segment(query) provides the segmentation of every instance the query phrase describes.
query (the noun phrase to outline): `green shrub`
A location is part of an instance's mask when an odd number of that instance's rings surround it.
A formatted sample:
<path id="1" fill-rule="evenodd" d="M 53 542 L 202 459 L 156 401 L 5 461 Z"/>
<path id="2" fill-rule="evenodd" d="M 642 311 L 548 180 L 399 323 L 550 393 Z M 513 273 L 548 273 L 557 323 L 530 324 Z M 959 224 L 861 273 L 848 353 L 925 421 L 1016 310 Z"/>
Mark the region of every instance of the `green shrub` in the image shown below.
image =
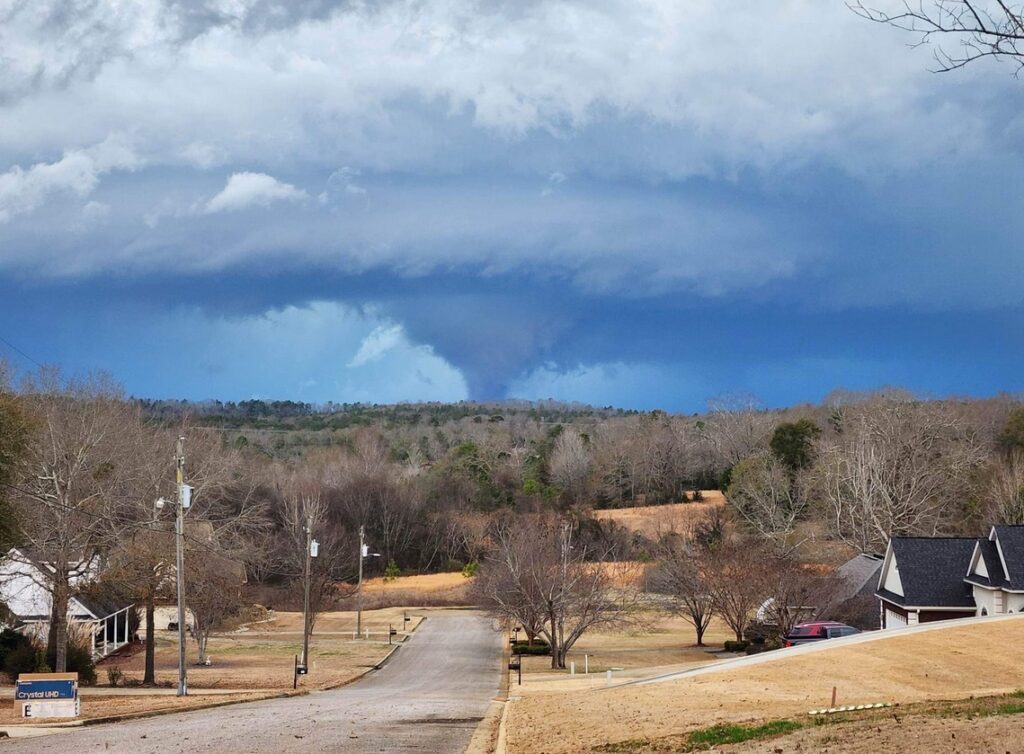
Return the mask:
<path id="1" fill-rule="evenodd" d="M 45 650 L 37 645 L 26 637 L 25 641 L 6 653 L 3 662 L 3 670 L 13 683 L 21 673 L 50 672 L 50 667 L 47 663 Z"/>
<path id="2" fill-rule="evenodd" d="M 462 569 L 462 575 L 467 578 L 474 577 L 477 573 L 479 567 L 479 563 L 475 560 L 474 560 L 467 563 Z"/>
<path id="3" fill-rule="evenodd" d="M 521 642 L 517 643 L 512 646 L 512 653 L 535 656 L 546 655 L 550 655 L 551 649 L 547 642 L 540 640 L 535 640 L 532 646 L 527 642 Z"/>
<path id="4" fill-rule="evenodd" d="M 730 652 L 744 652 L 750 644 L 751 642 L 743 641 L 728 640 L 724 642 L 724 650 Z"/>
<path id="5" fill-rule="evenodd" d="M 392 581 L 401 576 L 401 570 L 393 558 L 389 560 L 384 572 L 384 581 Z"/>

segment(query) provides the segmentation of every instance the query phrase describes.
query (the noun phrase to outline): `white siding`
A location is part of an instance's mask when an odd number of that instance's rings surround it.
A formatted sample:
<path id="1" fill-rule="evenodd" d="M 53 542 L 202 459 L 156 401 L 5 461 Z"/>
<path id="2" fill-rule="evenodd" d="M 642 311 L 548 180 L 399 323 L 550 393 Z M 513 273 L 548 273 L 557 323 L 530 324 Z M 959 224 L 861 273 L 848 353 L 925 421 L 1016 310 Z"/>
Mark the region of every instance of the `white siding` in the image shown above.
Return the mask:
<path id="1" fill-rule="evenodd" d="M 1006 611 L 1016 613 L 1024 612 L 1024 594 L 1014 593 L 1005 593 L 1005 603 Z"/>
<path id="2" fill-rule="evenodd" d="M 994 591 L 982 588 L 976 585 L 973 588 L 973 594 L 976 606 L 976 614 L 981 617 L 983 608 L 985 609 L 985 615 L 994 615 L 998 613 L 997 609 Z"/>
<path id="3" fill-rule="evenodd" d="M 883 578 L 883 588 L 888 591 L 903 597 L 904 593 L 894 553 L 889 560 L 887 570 Z"/>

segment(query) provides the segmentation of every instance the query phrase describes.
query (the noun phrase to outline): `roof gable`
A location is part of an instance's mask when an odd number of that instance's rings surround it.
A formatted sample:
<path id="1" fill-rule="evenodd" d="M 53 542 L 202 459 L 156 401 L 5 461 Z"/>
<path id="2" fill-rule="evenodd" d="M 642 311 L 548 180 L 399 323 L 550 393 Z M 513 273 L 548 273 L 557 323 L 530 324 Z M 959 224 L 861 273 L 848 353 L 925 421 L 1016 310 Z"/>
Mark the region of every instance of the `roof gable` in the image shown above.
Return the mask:
<path id="1" fill-rule="evenodd" d="M 1005 578 L 1011 589 L 1024 589 L 1024 526 L 1014 525 L 995 525 L 989 537 L 994 540 L 997 551 L 1001 557 L 1001 562 L 1005 567 Z"/>
<path id="2" fill-rule="evenodd" d="M 953 538 L 895 537 L 890 540 L 890 569 L 898 574 L 902 595 L 883 582 L 879 591 L 890 593 L 882 595 L 908 606 L 931 607 L 974 607 L 974 602 L 970 586 L 965 581 L 978 540 L 974 538 Z"/>

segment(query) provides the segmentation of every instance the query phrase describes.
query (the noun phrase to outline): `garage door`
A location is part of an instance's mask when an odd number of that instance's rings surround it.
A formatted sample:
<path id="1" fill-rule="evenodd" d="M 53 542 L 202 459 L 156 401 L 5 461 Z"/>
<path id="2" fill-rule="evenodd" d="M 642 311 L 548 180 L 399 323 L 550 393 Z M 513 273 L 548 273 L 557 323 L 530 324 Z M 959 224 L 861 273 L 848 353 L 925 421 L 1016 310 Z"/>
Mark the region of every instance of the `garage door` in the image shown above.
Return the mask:
<path id="1" fill-rule="evenodd" d="M 887 608 L 885 611 L 885 625 L 886 629 L 892 629 L 905 627 L 907 624 L 907 618 L 900 614 L 892 611 Z"/>

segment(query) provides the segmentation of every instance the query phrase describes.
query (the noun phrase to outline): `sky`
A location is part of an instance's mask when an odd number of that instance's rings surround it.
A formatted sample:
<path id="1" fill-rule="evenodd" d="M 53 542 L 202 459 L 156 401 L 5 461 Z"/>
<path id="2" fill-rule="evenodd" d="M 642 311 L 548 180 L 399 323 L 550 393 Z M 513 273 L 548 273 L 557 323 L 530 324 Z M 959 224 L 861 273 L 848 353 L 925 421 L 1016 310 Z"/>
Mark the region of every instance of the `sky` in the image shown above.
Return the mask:
<path id="1" fill-rule="evenodd" d="M 0 355 L 18 370 L 59 363 L 69 374 L 109 371 L 135 396 L 202 400 L 291 399 L 321 403 L 526 398 L 690 412 L 721 393 L 751 393 L 770 406 L 819 401 L 833 390 L 900 385 L 929 396 L 1021 392 L 1024 363 L 1024 86 L 1011 65 L 988 61 L 936 75 L 931 51 L 898 30 L 866 22 L 839 0 L 734 0 L 379 0 L 0 0 L 0 339 Z"/>

